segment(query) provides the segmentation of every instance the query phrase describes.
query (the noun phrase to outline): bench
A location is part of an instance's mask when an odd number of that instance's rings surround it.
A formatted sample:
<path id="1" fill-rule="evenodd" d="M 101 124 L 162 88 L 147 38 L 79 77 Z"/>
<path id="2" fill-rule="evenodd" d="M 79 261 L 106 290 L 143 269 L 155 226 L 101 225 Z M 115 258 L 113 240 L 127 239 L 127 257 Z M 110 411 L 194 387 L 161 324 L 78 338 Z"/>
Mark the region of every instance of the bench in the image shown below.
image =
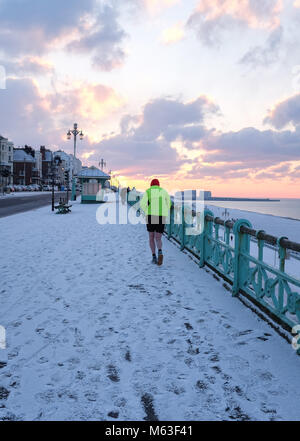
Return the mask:
<path id="1" fill-rule="evenodd" d="M 71 209 L 72 205 L 68 205 L 64 203 L 60 203 L 59 205 L 55 206 L 55 209 L 58 210 L 56 214 L 66 214 L 71 212 Z"/>

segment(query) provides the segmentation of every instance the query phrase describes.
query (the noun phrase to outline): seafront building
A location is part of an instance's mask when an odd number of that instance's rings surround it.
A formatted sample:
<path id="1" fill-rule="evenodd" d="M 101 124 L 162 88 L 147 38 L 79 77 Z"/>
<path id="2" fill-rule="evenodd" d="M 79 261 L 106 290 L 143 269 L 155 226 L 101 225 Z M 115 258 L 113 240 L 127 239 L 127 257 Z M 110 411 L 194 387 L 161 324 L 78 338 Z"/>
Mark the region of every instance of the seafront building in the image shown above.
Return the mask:
<path id="1" fill-rule="evenodd" d="M 0 135 L 0 190 L 3 191 L 3 187 L 9 185 L 13 183 L 13 151 L 14 147 L 13 143 L 6 138 Z"/>

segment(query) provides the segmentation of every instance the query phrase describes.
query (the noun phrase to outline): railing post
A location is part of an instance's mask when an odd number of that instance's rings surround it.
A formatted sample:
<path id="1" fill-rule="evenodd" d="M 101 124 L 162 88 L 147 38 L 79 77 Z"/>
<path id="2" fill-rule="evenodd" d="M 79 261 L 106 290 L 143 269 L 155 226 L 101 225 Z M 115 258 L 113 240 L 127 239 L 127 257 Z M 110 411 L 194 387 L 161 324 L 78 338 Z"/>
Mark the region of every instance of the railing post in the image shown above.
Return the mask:
<path id="1" fill-rule="evenodd" d="M 218 242 L 219 238 L 219 229 L 220 225 L 216 223 L 216 220 L 221 218 L 217 217 L 214 220 L 215 236 L 215 238 Z"/>
<path id="2" fill-rule="evenodd" d="M 260 265 L 258 267 L 258 297 L 261 298 L 263 294 L 262 279 L 261 264 L 263 264 L 263 258 L 264 244 L 264 240 L 262 239 L 260 239 L 260 235 L 265 233 L 265 231 L 263 230 L 259 230 L 258 232 L 257 230 L 256 236 L 258 243 L 258 260 Z"/>
<path id="3" fill-rule="evenodd" d="M 174 205 L 173 202 L 170 208 L 169 224 L 168 227 L 168 238 L 170 241 L 170 239 L 172 235 L 172 224 L 174 224 Z"/>
<path id="4" fill-rule="evenodd" d="M 247 278 L 249 269 L 247 265 L 243 265 L 242 262 L 241 253 L 249 253 L 250 249 L 250 239 L 248 234 L 243 234 L 240 230 L 242 226 L 252 228 L 252 224 L 247 220 L 243 219 L 238 219 L 234 225 L 233 230 L 235 237 L 235 245 L 234 268 L 234 278 L 232 291 L 232 295 L 234 296 L 238 295 L 240 289 Z"/>
<path id="5" fill-rule="evenodd" d="M 181 211 L 182 209 L 181 218 L 182 225 L 181 232 L 181 244 L 180 248 L 182 251 L 185 247 L 185 225 L 184 206 L 184 202 L 183 200 Z"/>
<path id="6" fill-rule="evenodd" d="M 226 273 L 230 272 L 229 271 L 228 269 L 229 263 L 229 254 L 228 249 L 230 245 L 230 228 L 227 223 L 230 221 L 226 220 L 224 225 L 225 229 L 225 236 L 226 250 L 226 256 L 225 263 Z"/>
<path id="7" fill-rule="evenodd" d="M 278 238 L 277 243 L 279 250 L 279 269 L 282 274 L 283 276 L 285 272 L 285 269 L 286 249 L 281 246 L 281 240 L 284 239 L 289 239 L 286 237 L 282 237 Z M 281 314 L 283 310 L 284 298 L 284 289 L 282 279 L 279 280 L 278 295 L 278 313 Z"/>
<path id="8" fill-rule="evenodd" d="M 200 257 L 199 264 L 200 268 L 204 267 L 206 261 L 207 253 L 206 240 L 210 240 L 209 239 L 212 235 L 213 228 L 212 225 L 213 225 L 212 221 L 207 221 L 206 218 L 207 215 L 214 217 L 214 213 L 212 211 L 208 210 L 204 210 L 204 223 L 200 237 L 199 244 L 200 242 Z"/>
<path id="9" fill-rule="evenodd" d="M 216 245 L 214 248 L 213 261 L 216 267 L 218 267 L 220 258 L 219 251 L 218 247 Z M 220 226 L 217 222 L 216 224 L 216 220 L 218 220 L 221 218 L 217 217 L 214 220 L 214 233 L 215 239 L 217 242 L 218 244 L 219 236 L 219 228 Z"/>
<path id="10" fill-rule="evenodd" d="M 285 265 L 286 253 L 286 249 L 281 246 L 281 240 L 285 239 L 288 240 L 288 238 L 286 237 L 281 237 L 277 239 L 277 245 L 279 249 L 279 260 L 280 264 L 279 265 L 279 269 L 281 272 L 285 272 Z"/>

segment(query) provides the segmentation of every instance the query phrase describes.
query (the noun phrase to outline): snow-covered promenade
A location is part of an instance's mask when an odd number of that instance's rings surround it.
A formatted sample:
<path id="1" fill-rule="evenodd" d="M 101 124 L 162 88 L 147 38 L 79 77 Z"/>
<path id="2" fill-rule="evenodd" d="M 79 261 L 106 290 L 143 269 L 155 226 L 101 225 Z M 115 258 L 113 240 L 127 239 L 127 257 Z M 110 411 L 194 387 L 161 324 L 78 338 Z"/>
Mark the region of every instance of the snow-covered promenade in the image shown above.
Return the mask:
<path id="1" fill-rule="evenodd" d="M 97 205 L 81 205 L 77 202 L 73 206 L 71 214 L 63 216 L 53 215 L 48 207 L 0 219 L 1 241 L 0 269 L 1 273 L 0 298 L 0 324 L 7 329 L 7 351 L 0 350 L 0 419 L 43 420 L 139 420 L 147 419 L 172 420 L 300 420 L 300 390 L 299 381 L 300 359 L 290 345 L 262 320 L 223 287 L 223 281 L 214 279 L 212 271 L 200 269 L 190 257 L 164 238 L 165 263 L 162 267 L 151 266 L 145 225 L 99 225 L 96 220 Z"/>

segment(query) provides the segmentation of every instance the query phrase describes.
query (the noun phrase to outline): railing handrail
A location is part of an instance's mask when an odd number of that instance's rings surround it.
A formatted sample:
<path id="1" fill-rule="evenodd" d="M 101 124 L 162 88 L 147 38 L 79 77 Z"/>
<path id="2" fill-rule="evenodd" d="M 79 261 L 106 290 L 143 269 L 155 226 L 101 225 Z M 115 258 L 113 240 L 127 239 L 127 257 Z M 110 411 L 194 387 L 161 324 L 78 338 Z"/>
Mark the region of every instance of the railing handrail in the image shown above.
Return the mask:
<path id="1" fill-rule="evenodd" d="M 241 232 L 247 234 L 260 240 L 263 240 L 271 245 L 275 245 L 279 244 L 282 248 L 287 249 L 298 252 L 300 252 L 300 243 L 295 242 L 291 241 L 287 238 L 278 238 L 263 231 L 259 230 L 252 229 L 245 226 L 241 226 Z M 230 227 L 228 228 L 233 229 L 235 222 L 233 221 L 220 219 L 219 217 L 214 217 L 206 214 L 205 218 L 207 221 L 211 221 L 219 225 Z"/>

